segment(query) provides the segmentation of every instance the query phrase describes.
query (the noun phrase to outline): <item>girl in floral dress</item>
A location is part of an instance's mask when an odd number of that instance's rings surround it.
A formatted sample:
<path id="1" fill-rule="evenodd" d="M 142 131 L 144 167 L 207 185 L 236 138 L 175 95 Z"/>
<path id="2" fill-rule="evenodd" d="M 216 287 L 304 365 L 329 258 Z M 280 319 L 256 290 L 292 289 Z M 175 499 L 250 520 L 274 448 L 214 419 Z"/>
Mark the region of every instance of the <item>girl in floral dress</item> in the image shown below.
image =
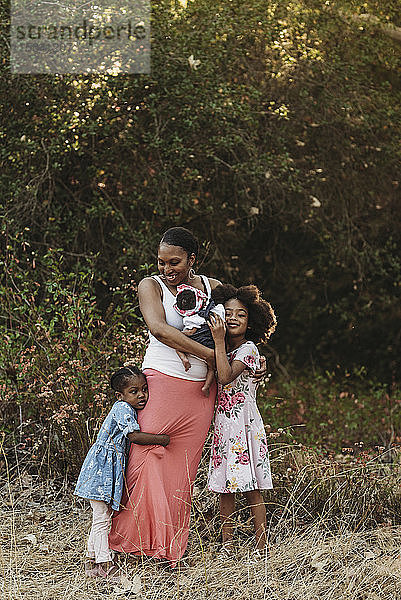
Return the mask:
<path id="1" fill-rule="evenodd" d="M 219 384 L 218 399 L 214 428 L 214 436 L 210 461 L 208 485 L 209 489 L 220 493 L 220 511 L 222 522 L 222 555 L 231 555 L 233 546 L 233 515 L 235 511 L 235 493 L 240 491 L 244 494 L 252 512 L 256 541 L 256 553 L 261 555 L 266 546 L 266 510 L 260 489 L 272 489 L 272 483 L 264 425 L 256 403 L 256 393 L 257 385 L 253 380 L 253 376 L 260 363 L 259 351 L 254 344 L 270 337 L 276 326 L 275 314 L 270 304 L 261 298 L 259 290 L 253 285 L 236 288 L 230 285 L 220 285 L 213 290 L 213 301 L 224 304 L 226 315 L 226 321 L 215 315 L 210 315 L 210 326 L 215 343 L 216 364 Z"/>

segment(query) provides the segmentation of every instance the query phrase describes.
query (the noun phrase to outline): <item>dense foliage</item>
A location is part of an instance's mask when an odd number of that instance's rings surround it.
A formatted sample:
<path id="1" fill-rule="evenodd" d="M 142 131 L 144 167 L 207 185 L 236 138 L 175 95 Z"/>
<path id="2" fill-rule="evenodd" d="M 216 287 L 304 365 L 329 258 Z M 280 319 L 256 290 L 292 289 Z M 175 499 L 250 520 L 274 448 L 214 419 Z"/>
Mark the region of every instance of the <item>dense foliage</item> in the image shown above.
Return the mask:
<path id="1" fill-rule="evenodd" d="M 138 326 L 134 281 L 152 269 L 158 238 L 167 227 L 176 224 L 189 226 L 204 243 L 200 270 L 236 284 L 255 282 L 277 310 L 279 325 L 268 353 L 277 353 L 292 376 L 298 368 L 311 378 L 318 372 L 354 373 L 366 369 L 369 377 L 389 384 L 400 375 L 400 291 L 401 285 L 400 220 L 401 46 L 380 30 L 380 22 L 401 26 L 397 2 L 323 2 L 315 0 L 286 2 L 196 0 L 186 3 L 160 1 L 153 6 L 151 75 L 11 76 L 6 59 L 1 66 L 0 95 L 3 105 L 0 120 L 0 189 L 2 256 L 1 362 L 6 378 L 2 389 L 5 411 L 15 414 L 13 402 L 21 404 L 20 423 L 62 410 L 82 412 L 80 423 L 91 418 L 90 398 L 105 384 L 110 362 L 117 365 L 129 357 L 122 345 L 129 335 L 144 341 Z M 360 24 L 354 16 L 368 12 L 380 21 Z"/>

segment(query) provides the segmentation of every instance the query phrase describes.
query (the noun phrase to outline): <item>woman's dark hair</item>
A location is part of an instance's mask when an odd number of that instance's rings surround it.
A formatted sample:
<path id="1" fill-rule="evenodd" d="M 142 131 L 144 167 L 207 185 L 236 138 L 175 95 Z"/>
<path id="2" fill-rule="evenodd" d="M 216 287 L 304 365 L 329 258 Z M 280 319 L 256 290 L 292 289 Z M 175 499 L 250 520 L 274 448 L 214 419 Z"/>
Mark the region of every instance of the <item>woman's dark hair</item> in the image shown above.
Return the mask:
<path id="1" fill-rule="evenodd" d="M 163 243 L 169 245 L 178 246 L 182 248 L 188 255 L 194 254 L 197 259 L 199 249 L 199 245 L 197 240 L 194 236 L 191 231 L 183 227 L 172 227 L 165 232 L 162 237 L 160 241 L 159 246 Z"/>
<path id="2" fill-rule="evenodd" d="M 121 368 L 112 374 L 110 380 L 110 384 L 112 389 L 118 392 L 123 392 L 124 388 L 126 387 L 127 383 L 132 376 L 140 377 L 141 376 L 145 378 L 145 376 L 141 370 L 135 365 L 129 365 Z"/>
<path id="3" fill-rule="evenodd" d="M 245 338 L 256 343 L 269 339 L 276 327 L 277 320 L 273 309 L 269 302 L 265 301 L 261 296 L 260 292 L 256 286 L 252 285 L 244 286 L 237 288 L 229 284 L 225 285 L 219 285 L 212 290 L 212 298 L 216 304 L 223 304 L 231 299 L 237 299 L 248 309 L 248 327 Z"/>

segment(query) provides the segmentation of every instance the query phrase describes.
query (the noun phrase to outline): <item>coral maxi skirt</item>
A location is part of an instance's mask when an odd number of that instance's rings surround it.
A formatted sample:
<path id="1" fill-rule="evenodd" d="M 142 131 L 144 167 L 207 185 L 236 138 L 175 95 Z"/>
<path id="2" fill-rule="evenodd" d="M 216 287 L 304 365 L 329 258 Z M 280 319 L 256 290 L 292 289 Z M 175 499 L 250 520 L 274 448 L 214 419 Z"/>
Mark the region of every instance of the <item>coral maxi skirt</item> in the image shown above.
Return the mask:
<path id="1" fill-rule="evenodd" d="M 126 474 L 126 484 L 121 503 L 122 508 L 113 518 L 109 540 L 110 548 L 116 551 L 168 559 L 173 567 L 182 556 L 187 546 L 191 504 L 191 491 L 213 414 L 216 389 L 213 385 L 208 398 L 204 396 L 201 390 L 203 383 L 171 377 L 152 369 L 145 369 L 149 388 L 149 400 L 145 408 L 137 413 L 141 431 L 153 433 L 166 433 L 170 435 L 170 444 L 166 447 L 153 445 L 149 446 L 131 445 Z"/>

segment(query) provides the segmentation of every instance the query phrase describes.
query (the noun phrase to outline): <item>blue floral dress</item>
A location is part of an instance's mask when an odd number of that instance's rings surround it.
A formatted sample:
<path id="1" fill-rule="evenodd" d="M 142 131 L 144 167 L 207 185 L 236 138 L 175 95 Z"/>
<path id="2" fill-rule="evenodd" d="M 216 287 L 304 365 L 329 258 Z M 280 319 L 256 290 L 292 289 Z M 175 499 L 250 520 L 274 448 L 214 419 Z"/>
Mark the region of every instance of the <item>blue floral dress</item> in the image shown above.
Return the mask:
<path id="1" fill-rule="evenodd" d="M 246 369 L 232 382 L 224 386 L 219 383 L 218 398 L 214 427 L 214 433 L 209 468 L 208 486 L 210 490 L 222 493 L 244 492 L 256 489 L 269 489 L 273 487 L 264 425 L 256 403 L 257 384 L 251 379 L 260 365 L 260 359 L 258 350 L 254 342 L 248 341 L 227 355 L 230 364 L 235 360 L 241 361 L 246 365 Z"/>
<path id="2" fill-rule="evenodd" d="M 102 425 L 95 442 L 88 452 L 81 469 L 75 489 L 74 494 L 82 498 L 103 501 L 111 506 L 114 511 L 119 509 L 124 483 L 124 478 L 127 453 L 129 446 L 128 434 L 140 430 L 137 420 L 137 413 L 129 404 L 123 401 L 116 401 Z"/>

